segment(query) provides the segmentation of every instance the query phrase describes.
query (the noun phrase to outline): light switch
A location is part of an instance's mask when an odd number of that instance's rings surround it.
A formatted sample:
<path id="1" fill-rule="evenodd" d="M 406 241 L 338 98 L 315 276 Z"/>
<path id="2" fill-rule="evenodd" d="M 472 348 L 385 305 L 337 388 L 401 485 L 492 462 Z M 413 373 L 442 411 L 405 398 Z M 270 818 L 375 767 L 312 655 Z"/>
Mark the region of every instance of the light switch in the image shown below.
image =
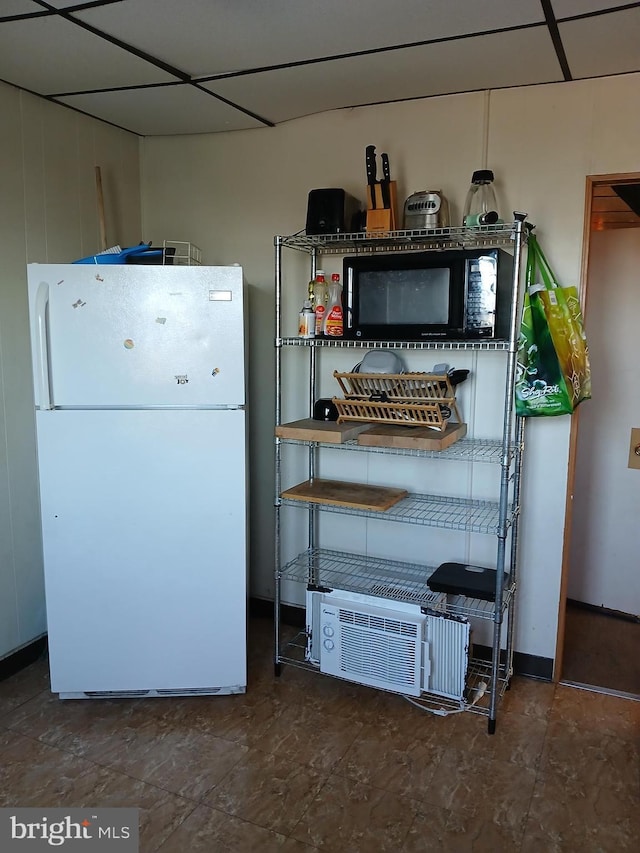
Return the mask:
<path id="1" fill-rule="evenodd" d="M 631 435 L 628 468 L 640 469 L 640 428 L 631 428 Z"/>

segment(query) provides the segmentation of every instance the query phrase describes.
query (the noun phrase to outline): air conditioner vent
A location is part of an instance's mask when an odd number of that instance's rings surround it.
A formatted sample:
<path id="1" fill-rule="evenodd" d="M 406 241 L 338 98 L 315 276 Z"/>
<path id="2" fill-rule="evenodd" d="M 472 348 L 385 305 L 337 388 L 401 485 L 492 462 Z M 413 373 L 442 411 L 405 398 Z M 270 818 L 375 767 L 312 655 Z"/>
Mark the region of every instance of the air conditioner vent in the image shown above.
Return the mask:
<path id="1" fill-rule="evenodd" d="M 408 622 L 390 618 L 385 616 L 379 616 L 353 610 L 340 609 L 339 614 L 339 619 L 342 624 L 352 624 L 386 633 L 392 633 L 416 638 L 418 631 L 417 623 Z"/>
<path id="2" fill-rule="evenodd" d="M 356 631 L 344 628 L 341 637 L 340 668 L 343 674 L 356 674 L 385 682 L 396 687 L 412 686 L 414 682 L 414 675 L 418 661 L 415 641 L 399 641 L 395 638 L 368 631 Z"/>
<path id="3" fill-rule="evenodd" d="M 433 608 L 441 606 L 446 600 L 446 596 L 442 593 L 432 592 L 425 586 L 417 589 L 409 585 L 405 587 L 398 585 L 394 585 L 378 583 L 374 583 L 367 590 L 370 595 L 385 599 L 417 604 L 421 606 L 429 606 Z"/>

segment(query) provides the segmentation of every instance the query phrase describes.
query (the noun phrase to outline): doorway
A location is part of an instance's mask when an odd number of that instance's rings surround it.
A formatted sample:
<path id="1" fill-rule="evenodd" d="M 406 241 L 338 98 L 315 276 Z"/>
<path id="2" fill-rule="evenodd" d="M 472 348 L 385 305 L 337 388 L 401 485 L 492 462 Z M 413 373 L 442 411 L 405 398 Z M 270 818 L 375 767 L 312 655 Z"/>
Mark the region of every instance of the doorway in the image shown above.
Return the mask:
<path id="1" fill-rule="evenodd" d="M 640 337 L 637 320 L 640 310 L 640 174 L 588 176 L 586 194 L 581 293 L 592 372 L 593 398 L 579 407 L 572 420 L 569 466 L 569 482 L 557 649 L 558 679 L 567 684 L 640 699 L 640 523 L 640 469 L 629 468 L 634 446 L 631 429 L 640 427 L 640 392 L 634 369 L 640 361 Z"/>

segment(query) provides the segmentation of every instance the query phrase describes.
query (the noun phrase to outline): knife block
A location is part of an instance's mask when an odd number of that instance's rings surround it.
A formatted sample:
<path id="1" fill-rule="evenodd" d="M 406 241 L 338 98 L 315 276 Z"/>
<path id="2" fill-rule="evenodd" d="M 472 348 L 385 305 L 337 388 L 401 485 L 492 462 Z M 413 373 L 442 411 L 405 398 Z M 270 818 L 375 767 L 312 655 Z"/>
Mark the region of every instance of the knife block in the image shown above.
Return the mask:
<path id="1" fill-rule="evenodd" d="M 396 230 L 397 185 L 395 181 L 388 182 L 389 192 L 390 207 L 385 208 L 382 193 L 382 187 L 380 181 L 368 187 L 369 192 L 367 192 L 368 206 L 366 217 L 366 232 L 369 233 L 392 231 Z M 375 209 L 372 205 L 371 191 L 373 191 L 375 202 Z"/>

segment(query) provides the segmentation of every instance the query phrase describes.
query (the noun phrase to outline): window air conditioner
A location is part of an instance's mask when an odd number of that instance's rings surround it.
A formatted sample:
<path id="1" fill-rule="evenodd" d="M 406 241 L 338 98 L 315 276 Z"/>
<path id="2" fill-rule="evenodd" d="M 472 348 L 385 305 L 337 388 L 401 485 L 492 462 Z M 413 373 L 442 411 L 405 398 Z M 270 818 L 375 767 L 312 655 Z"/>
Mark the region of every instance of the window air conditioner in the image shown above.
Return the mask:
<path id="1" fill-rule="evenodd" d="M 307 660 L 318 666 L 321 672 L 370 686 L 417 697 L 426 692 L 457 700 L 463 700 L 470 647 L 470 624 L 468 620 L 432 611 L 422 612 L 421 606 L 338 590 L 327 592 L 307 591 Z"/>

